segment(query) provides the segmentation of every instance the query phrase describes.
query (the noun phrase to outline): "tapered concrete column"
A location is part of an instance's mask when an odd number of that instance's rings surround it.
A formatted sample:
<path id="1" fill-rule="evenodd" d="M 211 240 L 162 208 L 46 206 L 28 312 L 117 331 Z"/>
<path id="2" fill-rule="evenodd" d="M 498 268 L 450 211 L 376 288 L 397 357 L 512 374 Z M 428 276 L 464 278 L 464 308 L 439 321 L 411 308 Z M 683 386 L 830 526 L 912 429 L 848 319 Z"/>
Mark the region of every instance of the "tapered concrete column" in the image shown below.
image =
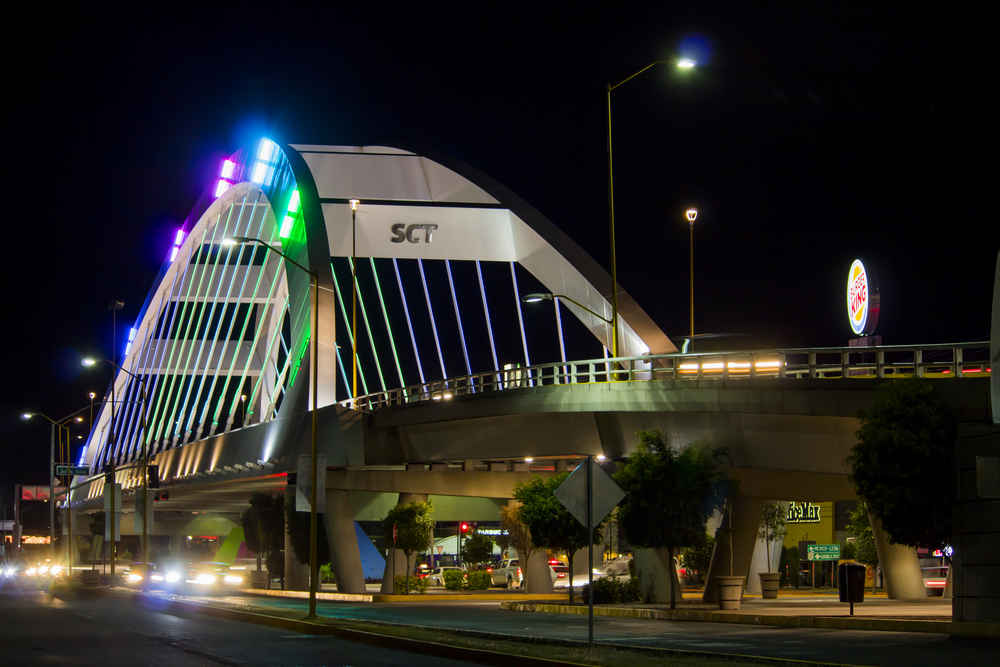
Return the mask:
<path id="1" fill-rule="evenodd" d="M 716 576 L 730 576 L 730 563 L 732 563 L 732 576 L 748 576 L 763 509 L 766 499 L 741 496 L 736 499 L 734 511 L 723 516 L 721 527 L 724 530 L 732 524 L 732 558 L 730 554 L 730 544 L 728 539 L 722 537 L 716 541 L 702 602 L 717 602 Z"/>
<path id="2" fill-rule="evenodd" d="M 649 603 L 669 603 L 672 593 L 675 600 L 680 601 L 682 597 L 679 582 L 674 577 L 670 562 L 671 556 L 668 549 L 633 549 L 633 559 L 635 563 L 637 576 L 640 583 L 640 595 L 643 601 Z"/>
<path id="3" fill-rule="evenodd" d="M 285 553 L 284 564 L 285 574 L 284 574 L 286 590 L 299 591 L 309 591 L 309 566 L 300 563 L 291 545 L 286 527 L 284 539 L 284 549 Z M 295 502 L 295 486 L 286 486 L 285 495 L 286 504 Z"/>
<path id="4" fill-rule="evenodd" d="M 525 568 L 524 573 L 527 585 L 526 593 L 535 593 L 552 594 L 554 590 L 546 552 L 545 549 L 536 549 L 532 554 L 525 565 L 523 558 L 520 558 L 522 568 Z"/>
<path id="5" fill-rule="evenodd" d="M 884 576 L 887 595 L 889 599 L 914 600 L 927 598 L 916 550 L 910 547 L 889 544 L 888 533 L 883 529 L 880 520 L 869 514 L 870 521 L 880 566 Z"/>
<path id="6" fill-rule="evenodd" d="M 394 589 L 394 576 L 404 576 L 407 572 L 407 562 L 405 553 L 400 550 L 389 550 L 386 560 L 382 584 L 380 590 L 381 594 L 393 594 L 397 593 Z M 399 497 L 397 504 L 404 504 L 416 501 L 421 502 L 427 502 L 429 496 L 425 494 L 401 493 Z M 359 569 L 360 567 L 360 557 L 359 559 Z"/>
<path id="7" fill-rule="evenodd" d="M 365 594 L 366 589 L 355 527 L 348 492 L 343 490 L 327 489 L 326 494 L 326 511 L 323 517 L 331 555 L 331 565 L 338 592 Z"/>

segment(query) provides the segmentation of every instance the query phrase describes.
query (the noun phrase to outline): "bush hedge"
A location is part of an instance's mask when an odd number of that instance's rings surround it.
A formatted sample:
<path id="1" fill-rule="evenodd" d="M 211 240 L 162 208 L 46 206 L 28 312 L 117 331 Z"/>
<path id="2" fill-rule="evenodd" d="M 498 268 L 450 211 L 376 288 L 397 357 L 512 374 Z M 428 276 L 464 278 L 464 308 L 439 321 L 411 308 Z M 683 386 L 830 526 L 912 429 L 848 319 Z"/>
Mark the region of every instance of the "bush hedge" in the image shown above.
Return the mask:
<path id="1" fill-rule="evenodd" d="M 632 577 L 624 582 L 613 576 L 607 576 L 594 580 L 594 604 L 615 604 L 635 602 L 640 602 L 640 593 L 638 577 Z M 589 584 L 585 584 L 582 590 L 583 600 L 587 601 L 589 597 Z"/>
<path id="2" fill-rule="evenodd" d="M 444 582 L 446 590 L 462 590 L 464 586 L 465 573 L 459 570 L 446 570 L 444 573 Z"/>

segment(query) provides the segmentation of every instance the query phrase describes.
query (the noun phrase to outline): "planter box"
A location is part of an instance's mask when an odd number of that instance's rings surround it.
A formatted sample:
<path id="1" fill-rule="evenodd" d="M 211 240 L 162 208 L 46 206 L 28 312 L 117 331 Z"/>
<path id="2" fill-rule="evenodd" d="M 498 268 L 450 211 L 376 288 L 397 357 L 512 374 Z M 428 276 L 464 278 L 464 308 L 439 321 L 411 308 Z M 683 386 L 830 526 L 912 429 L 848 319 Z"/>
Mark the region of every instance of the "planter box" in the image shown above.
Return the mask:
<path id="1" fill-rule="evenodd" d="M 758 575 L 760 580 L 762 595 L 762 599 L 776 599 L 781 575 L 780 573 L 763 573 L 763 572 Z"/>
<path id="2" fill-rule="evenodd" d="M 716 578 L 720 609 L 725 610 L 738 610 L 742 599 L 744 580 L 744 576 L 717 576 Z"/>

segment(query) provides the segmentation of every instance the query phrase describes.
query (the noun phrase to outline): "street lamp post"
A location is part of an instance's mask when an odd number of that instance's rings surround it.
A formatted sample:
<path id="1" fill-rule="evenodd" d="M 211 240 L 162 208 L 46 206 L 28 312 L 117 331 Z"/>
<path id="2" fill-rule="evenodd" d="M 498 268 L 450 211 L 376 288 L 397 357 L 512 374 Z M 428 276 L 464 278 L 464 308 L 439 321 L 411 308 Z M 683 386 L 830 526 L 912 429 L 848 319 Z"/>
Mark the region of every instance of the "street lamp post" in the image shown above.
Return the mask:
<path id="1" fill-rule="evenodd" d="M 610 234 L 612 318 L 612 353 L 614 357 L 619 357 L 618 302 L 618 289 L 616 267 L 616 252 L 613 183 L 612 134 L 611 111 L 611 92 L 625 83 L 653 67 L 662 64 L 676 66 L 683 69 L 695 67 L 696 62 L 686 59 L 680 60 L 656 61 L 615 85 L 607 84 L 607 130 L 608 164 L 609 225 Z"/>
<path id="2" fill-rule="evenodd" d="M 353 348 L 352 353 L 352 399 L 357 397 L 358 362 L 357 341 L 357 312 L 358 290 L 356 264 L 357 260 L 356 251 L 356 215 L 360 202 L 358 199 L 351 199 L 350 203 L 352 214 L 352 331 L 352 344 Z"/>
<path id="3" fill-rule="evenodd" d="M 690 235 L 690 260 L 689 262 L 690 268 L 690 331 L 691 339 L 689 349 L 693 353 L 694 339 L 694 290 L 693 253 L 693 226 L 697 217 L 698 211 L 692 208 L 685 212 L 687 220 L 689 221 Z"/>
<path id="4" fill-rule="evenodd" d="M 310 582 L 308 619 L 316 619 L 316 597 L 318 573 L 317 560 L 317 476 L 318 424 L 318 382 L 319 364 L 318 355 L 319 298 L 318 271 L 311 271 L 269 244 L 259 239 L 250 237 L 233 237 L 222 240 L 224 245 L 232 245 L 254 243 L 267 247 L 291 264 L 309 275 L 313 293 L 313 323 L 311 336 L 312 340 L 312 374 L 311 464 L 310 468 L 312 479 L 310 497 Z M 352 209 L 356 210 L 356 206 L 352 203 Z"/>
<path id="5" fill-rule="evenodd" d="M 144 379 L 125 369 L 113 361 L 106 359 L 101 359 L 128 375 L 139 383 L 140 397 L 139 429 L 142 448 L 142 523 L 143 527 L 142 538 L 143 566 L 140 588 L 143 592 L 148 592 L 149 570 L 148 529 L 147 515 L 153 513 L 148 497 L 148 446 L 145 429 L 145 422 L 146 392 Z M 115 526 L 114 505 L 112 501 L 112 511 L 111 528 L 113 541 Z M 96 364 L 96 359 L 84 359 L 82 363 L 86 366 L 92 366 Z"/>
<path id="6" fill-rule="evenodd" d="M 564 299 L 576 305 L 604 322 L 613 325 L 613 320 L 605 317 L 570 297 L 561 294 L 543 293 L 531 293 L 522 297 L 521 301 L 525 303 L 536 303 L 545 300 L 549 300 Z"/>

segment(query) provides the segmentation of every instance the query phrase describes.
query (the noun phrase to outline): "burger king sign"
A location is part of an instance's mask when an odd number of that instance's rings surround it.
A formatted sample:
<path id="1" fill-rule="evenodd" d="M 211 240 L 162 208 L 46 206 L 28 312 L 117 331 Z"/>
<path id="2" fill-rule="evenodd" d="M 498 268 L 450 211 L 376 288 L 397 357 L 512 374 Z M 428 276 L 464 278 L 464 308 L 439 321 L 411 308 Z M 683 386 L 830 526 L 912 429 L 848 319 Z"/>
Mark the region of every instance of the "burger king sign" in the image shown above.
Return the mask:
<path id="1" fill-rule="evenodd" d="M 866 335 L 873 332 L 877 323 L 879 311 L 879 296 L 877 280 L 871 275 L 859 258 L 852 263 L 849 273 L 847 289 L 847 302 L 849 319 L 852 330 L 857 335 Z"/>

